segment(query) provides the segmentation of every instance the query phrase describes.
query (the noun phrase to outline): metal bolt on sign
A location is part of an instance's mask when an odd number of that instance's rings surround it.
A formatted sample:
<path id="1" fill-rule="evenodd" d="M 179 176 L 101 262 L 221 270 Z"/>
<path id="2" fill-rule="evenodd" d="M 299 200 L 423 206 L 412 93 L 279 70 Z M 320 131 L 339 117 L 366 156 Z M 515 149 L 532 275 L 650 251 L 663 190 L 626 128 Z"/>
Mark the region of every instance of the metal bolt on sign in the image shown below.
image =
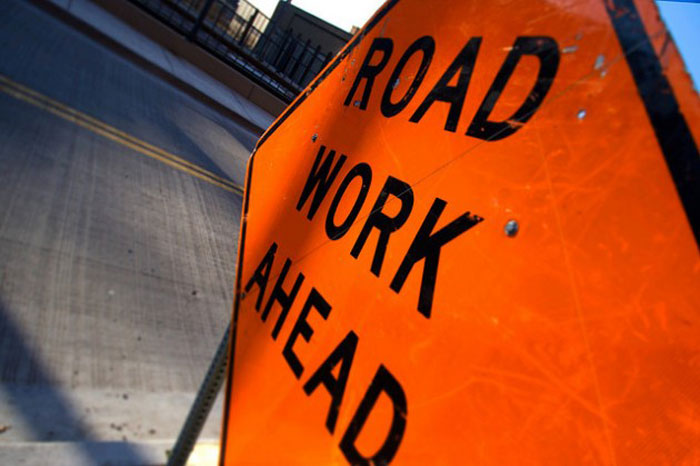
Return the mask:
<path id="1" fill-rule="evenodd" d="M 517 221 L 515 220 L 509 220 L 506 224 L 504 228 L 505 234 L 509 237 L 515 237 L 517 234 L 519 230 L 519 225 Z"/>

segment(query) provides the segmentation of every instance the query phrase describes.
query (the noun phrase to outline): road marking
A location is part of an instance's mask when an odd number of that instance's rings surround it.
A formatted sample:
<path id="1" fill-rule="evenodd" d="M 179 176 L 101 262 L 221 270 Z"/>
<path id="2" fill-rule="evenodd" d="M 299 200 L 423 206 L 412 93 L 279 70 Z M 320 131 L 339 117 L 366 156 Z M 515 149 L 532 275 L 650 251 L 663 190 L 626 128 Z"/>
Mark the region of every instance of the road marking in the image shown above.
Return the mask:
<path id="1" fill-rule="evenodd" d="M 221 188 L 242 195 L 243 189 L 236 184 L 163 149 L 146 142 L 97 119 L 61 103 L 10 79 L 0 73 L 0 91 L 17 99 L 24 101 L 93 132 L 145 155 L 160 161 L 171 167 L 196 177 Z"/>

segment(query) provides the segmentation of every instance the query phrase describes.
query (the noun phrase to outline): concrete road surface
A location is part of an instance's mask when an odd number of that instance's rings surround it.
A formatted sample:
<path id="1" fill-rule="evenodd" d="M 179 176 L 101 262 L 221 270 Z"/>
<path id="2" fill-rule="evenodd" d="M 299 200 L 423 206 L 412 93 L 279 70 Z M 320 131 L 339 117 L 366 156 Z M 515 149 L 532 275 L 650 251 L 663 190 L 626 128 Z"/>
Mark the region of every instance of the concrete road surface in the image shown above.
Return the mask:
<path id="1" fill-rule="evenodd" d="M 257 137 L 25 2 L 17 0 L 3 0 L 0 9 L 0 431 L 0 464 L 3 456 L 2 444 L 39 441 L 76 442 L 171 441 L 176 435 L 228 321 L 231 309 L 241 197 L 237 187 L 243 185 L 245 163 Z M 204 436 L 217 437 L 221 412 L 217 411 Z M 139 452 L 124 443 L 120 453 L 138 458 Z M 97 459 L 89 447 L 81 451 L 88 464 Z"/>

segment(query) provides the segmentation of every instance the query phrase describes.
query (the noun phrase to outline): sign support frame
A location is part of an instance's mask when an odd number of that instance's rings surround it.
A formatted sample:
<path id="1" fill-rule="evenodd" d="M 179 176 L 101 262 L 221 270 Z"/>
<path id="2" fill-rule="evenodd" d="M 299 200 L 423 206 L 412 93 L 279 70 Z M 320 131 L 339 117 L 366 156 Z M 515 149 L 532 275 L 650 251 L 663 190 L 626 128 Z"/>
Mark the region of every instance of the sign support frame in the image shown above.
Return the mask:
<path id="1" fill-rule="evenodd" d="M 182 427 L 175 444 L 168 457 L 167 466 L 185 466 L 212 408 L 217 395 L 221 390 L 225 376 L 230 336 L 230 324 L 229 322 L 209 367 L 190 409 L 187 417 Z"/>

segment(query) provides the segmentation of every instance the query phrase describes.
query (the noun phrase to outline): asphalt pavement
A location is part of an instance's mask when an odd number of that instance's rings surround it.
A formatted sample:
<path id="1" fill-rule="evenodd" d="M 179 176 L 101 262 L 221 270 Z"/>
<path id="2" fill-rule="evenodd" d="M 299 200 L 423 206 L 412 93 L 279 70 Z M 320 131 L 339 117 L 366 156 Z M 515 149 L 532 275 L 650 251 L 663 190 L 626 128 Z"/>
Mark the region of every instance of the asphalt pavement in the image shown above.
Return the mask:
<path id="1" fill-rule="evenodd" d="M 87 447 L 76 447 L 87 465 L 99 463 L 94 443 L 109 444 L 114 454 L 139 462 L 141 451 L 129 442 L 170 442 L 177 433 L 230 317 L 245 164 L 257 136 L 27 3 L 16 0 L 3 0 L 0 10 L 0 431 L 0 457 L 25 442 L 66 442 Z M 217 438 L 221 413 L 216 408 L 203 436 Z"/>

